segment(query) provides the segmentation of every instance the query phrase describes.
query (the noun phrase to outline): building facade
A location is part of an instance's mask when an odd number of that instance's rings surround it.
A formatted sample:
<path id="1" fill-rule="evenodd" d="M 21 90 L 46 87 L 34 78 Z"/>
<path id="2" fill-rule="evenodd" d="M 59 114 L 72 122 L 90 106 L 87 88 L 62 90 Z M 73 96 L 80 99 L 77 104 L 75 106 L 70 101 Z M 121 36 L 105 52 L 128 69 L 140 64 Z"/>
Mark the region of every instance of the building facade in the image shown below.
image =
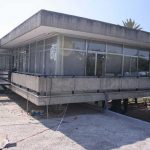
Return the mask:
<path id="1" fill-rule="evenodd" d="M 122 99 L 132 97 L 150 96 L 150 33 L 142 31 L 130 29 L 120 26 L 93 20 L 54 12 L 43 10 L 41 10 L 30 18 L 17 27 L 1 39 L 0 68 L 2 71 L 11 70 L 16 71 L 12 73 L 10 88 L 15 92 L 28 99 L 32 102 L 38 105 L 45 105 L 81 102 L 95 101 L 113 99 Z"/>

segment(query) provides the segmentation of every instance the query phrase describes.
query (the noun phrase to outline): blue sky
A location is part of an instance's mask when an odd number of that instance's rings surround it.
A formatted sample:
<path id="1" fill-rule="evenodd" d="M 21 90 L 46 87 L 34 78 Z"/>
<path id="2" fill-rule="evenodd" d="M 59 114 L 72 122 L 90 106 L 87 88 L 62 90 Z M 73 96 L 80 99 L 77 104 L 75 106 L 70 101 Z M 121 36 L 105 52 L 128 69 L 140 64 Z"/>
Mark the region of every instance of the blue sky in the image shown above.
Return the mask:
<path id="1" fill-rule="evenodd" d="M 139 24 L 141 24 L 141 27 L 146 31 L 150 32 L 150 21 L 149 16 L 150 4 L 150 0 L 0 0 L 0 20 L 1 18 L 0 27 L 0 38 L 4 36 L 6 34 L 11 30 L 28 18 L 35 13 L 41 9 L 45 9 L 53 11 L 65 13 L 84 17 L 98 20 L 111 23 L 116 24 L 122 25 L 122 20 L 124 20 L 128 18 L 132 18 L 133 19 Z"/>

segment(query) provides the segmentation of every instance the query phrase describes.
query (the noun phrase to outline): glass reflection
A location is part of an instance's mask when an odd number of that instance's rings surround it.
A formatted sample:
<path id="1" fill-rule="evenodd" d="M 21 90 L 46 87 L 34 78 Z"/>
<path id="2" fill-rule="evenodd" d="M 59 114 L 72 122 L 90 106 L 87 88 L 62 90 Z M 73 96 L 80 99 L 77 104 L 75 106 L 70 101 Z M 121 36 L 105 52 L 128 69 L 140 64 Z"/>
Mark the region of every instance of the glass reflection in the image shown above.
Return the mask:
<path id="1" fill-rule="evenodd" d="M 106 75 L 109 76 L 121 76 L 122 72 L 122 56 L 120 55 L 113 55 L 109 54 L 107 55 L 106 70 Z"/>
<path id="2" fill-rule="evenodd" d="M 71 49 L 85 50 L 86 48 L 86 44 L 85 40 L 76 38 L 66 37 L 64 39 L 64 48 Z"/>
<path id="3" fill-rule="evenodd" d="M 91 41 L 89 41 L 88 44 L 88 50 L 101 52 L 105 52 L 106 50 L 106 44 L 101 42 Z"/>
<path id="4" fill-rule="evenodd" d="M 64 69 L 64 75 L 80 75 L 82 76 L 86 74 L 84 72 L 85 68 L 85 54 L 82 52 L 75 51 L 71 51 L 65 50 L 64 53 L 64 65 L 63 63 Z"/>
<path id="5" fill-rule="evenodd" d="M 95 74 L 95 54 L 93 53 L 88 53 L 87 57 L 87 61 L 86 72 L 87 76 L 94 76 Z"/>

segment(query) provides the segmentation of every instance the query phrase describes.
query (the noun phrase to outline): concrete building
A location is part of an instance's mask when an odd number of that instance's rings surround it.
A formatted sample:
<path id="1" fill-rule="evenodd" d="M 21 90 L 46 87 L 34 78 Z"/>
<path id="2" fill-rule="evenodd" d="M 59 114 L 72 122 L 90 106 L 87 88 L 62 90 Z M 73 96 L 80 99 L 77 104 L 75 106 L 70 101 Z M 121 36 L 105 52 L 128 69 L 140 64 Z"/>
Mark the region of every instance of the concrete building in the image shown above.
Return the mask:
<path id="1" fill-rule="evenodd" d="M 11 90 L 22 96 L 37 105 L 47 105 L 73 103 L 115 99 L 125 99 L 130 97 L 135 98 L 139 97 L 150 96 L 150 48 L 150 33 L 143 31 L 131 29 L 117 25 L 111 24 L 89 19 L 54 12 L 43 10 L 41 10 L 14 29 L 1 39 L 0 64 L 1 72 L 9 70 L 16 71 L 11 74 Z"/>

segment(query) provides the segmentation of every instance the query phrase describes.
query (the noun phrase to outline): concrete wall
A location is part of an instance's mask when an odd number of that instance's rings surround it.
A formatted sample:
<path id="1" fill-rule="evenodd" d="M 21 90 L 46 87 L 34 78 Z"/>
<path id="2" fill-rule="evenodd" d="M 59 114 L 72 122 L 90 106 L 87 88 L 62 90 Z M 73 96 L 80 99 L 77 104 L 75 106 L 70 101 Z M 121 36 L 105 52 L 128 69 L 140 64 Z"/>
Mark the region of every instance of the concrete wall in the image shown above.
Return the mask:
<path id="1" fill-rule="evenodd" d="M 54 27 L 58 28 L 71 30 L 84 32 L 98 34 L 120 38 L 131 40 L 138 41 L 150 44 L 150 35 L 148 32 L 144 32 L 139 30 L 135 30 L 127 28 L 121 26 L 103 22 L 89 19 L 84 18 L 80 17 L 73 16 L 60 13 L 57 13 L 49 11 L 42 10 L 41 13 L 41 25 L 46 26 Z"/>
<path id="2" fill-rule="evenodd" d="M 72 103 L 87 102 L 93 101 L 104 100 L 105 98 L 104 92 L 107 92 L 109 96 L 109 99 L 117 99 L 133 97 L 139 97 L 150 96 L 150 78 L 143 77 L 141 78 L 133 78 L 129 77 L 123 78 L 97 78 L 79 77 L 75 78 L 67 77 L 40 77 L 22 74 L 14 73 L 13 72 L 11 82 L 12 80 L 12 90 L 25 98 L 29 100 L 37 105 L 45 105 L 48 103 L 49 105 L 58 104 Z M 29 91 L 27 89 L 28 87 Z M 39 93 L 39 95 L 36 94 Z"/>
<path id="3" fill-rule="evenodd" d="M 13 72 L 11 81 L 16 84 L 40 93 L 41 94 L 47 92 L 49 96 L 49 94 L 59 94 L 69 93 L 71 94 L 72 92 L 77 93 L 82 93 L 86 92 L 86 93 L 90 92 L 105 91 L 110 91 L 127 90 L 146 89 L 150 89 L 150 78 L 146 77 L 137 78 L 135 77 L 114 78 L 99 78 L 79 77 L 75 78 L 67 77 L 41 77 L 28 75 L 16 73 L 14 73 Z"/>
<path id="4" fill-rule="evenodd" d="M 3 45 L 18 37 L 27 33 L 40 26 L 44 26 L 48 27 L 55 28 L 55 32 L 59 32 L 59 29 L 63 30 L 67 33 L 70 31 L 72 31 L 84 33 L 89 33 L 95 35 L 101 35 L 114 38 L 127 40 L 130 41 L 134 41 L 138 42 L 148 45 L 150 48 L 150 33 L 142 31 L 130 29 L 121 26 L 94 20 L 74 16 L 70 15 L 43 10 L 42 10 L 37 13 L 28 19 L 13 30 L 1 39 L 1 45 Z"/>
<path id="5" fill-rule="evenodd" d="M 105 100 L 105 97 L 104 93 L 86 93 L 70 94 L 66 94 L 60 95 L 58 94 L 50 96 L 39 96 L 33 93 L 26 90 L 15 85 L 12 85 L 7 87 L 12 89 L 11 90 L 18 94 L 26 99 L 27 99 L 36 105 L 40 106 L 49 105 L 63 104 L 72 103 L 90 102 L 98 101 L 103 100 Z M 145 97 L 150 96 L 150 90 L 143 90 L 141 91 L 127 91 L 113 92 L 111 91 L 107 92 L 108 98 L 108 100 L 131 98 Z"/>

